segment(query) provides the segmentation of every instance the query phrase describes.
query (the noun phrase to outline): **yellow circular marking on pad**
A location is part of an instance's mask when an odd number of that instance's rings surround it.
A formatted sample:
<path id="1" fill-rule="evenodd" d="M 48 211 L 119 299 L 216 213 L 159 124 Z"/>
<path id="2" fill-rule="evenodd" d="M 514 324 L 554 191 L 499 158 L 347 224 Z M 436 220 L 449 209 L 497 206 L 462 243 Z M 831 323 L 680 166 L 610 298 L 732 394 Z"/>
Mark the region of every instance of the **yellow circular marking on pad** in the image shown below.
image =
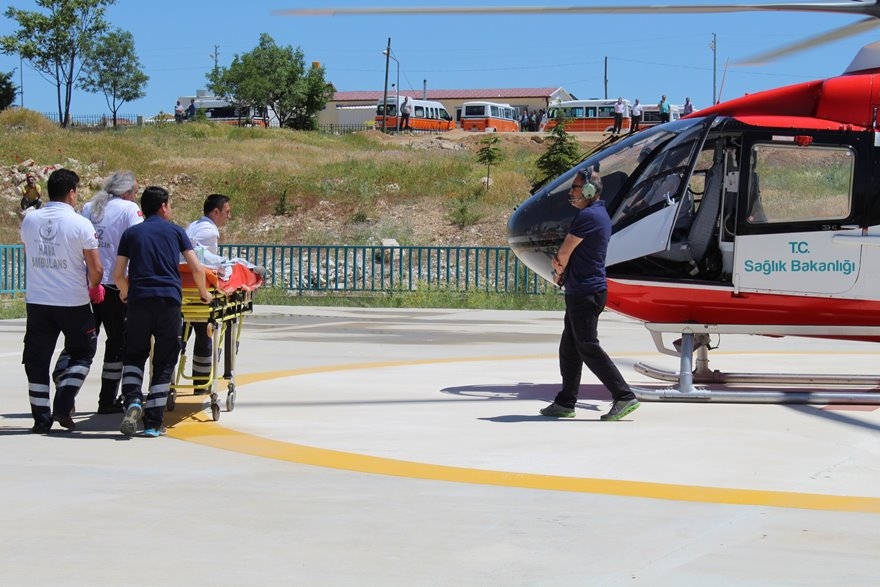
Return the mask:
<path id="1" fill-rule="evenodd" d="M 168 429 L 168 436 L 223 450 L 294 463 L 365 473 L 420 479 L 499 486 L 707 503 L 777 507 L 814 510 L 871 513 L 880 514 L 880 498 L 730 488 L 563 476 L 479 469 L 413 462 L 320 448 L 270 439 L 229 429 L 209 420 L 202 412 L 202 399 L 187 396 L 178 399 L 178 410 L 190 406 L 192 411 Z M 556 358 L 554 354 L 511 357 L 479 357 L 345 364 L 300 369 L 236 375 L 236 385 L 309 374 L 427 364 Z"/>

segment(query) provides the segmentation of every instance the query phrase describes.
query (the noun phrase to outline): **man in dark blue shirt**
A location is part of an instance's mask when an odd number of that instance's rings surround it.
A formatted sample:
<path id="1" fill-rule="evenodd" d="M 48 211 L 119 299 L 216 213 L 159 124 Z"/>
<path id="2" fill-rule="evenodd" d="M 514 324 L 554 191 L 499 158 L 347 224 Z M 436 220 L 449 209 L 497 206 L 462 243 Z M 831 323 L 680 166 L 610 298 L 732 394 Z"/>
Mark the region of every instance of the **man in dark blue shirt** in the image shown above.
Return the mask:
<path id="1" fill-rule="evenodd" d="M 171 222 L 171 206 L 169 194 L 164 188 L 152 186 L 145 189 L 140 204 L 146 220 L 125 230 L 120 238 L 113 275 L 121 300 L 128 304 L 126 340 L 123 357 L 122 388 L 126 410 L 119 430 L 129 437 L 136 433 L 139 420 L 143 414 L 144 436 L 156 437 L 165 432 L 162 423 L 173 372 L 180 350 L 182 287 L 179 269 L 179 257 L 182 253 L 191 271 L 203 302 L 209 303 L 212 297 L 206 288 L 205 273 L 184 230 Z M 153 341 L 152 373 L 145 404 L 142 389 L 146 359 L 150 355 L 151 337 Z"/>
<path id="2" fill-rule="evenodd" d="M 569 203 L 579 210 L 552 264 L 557 285 L 564 285 L 566 310 L 559 350 L 559 361 L 563 387 L 551 405 L 542 409 L 540 413 L 545 416 L 561 418 L 573 418 L 584 363 L 612 394 L 613 402 L 609 412 L 600 416 L 603 421 L 619 420 L 639 407 L 639 402 L 617 368 L 599 344 L 597 329 L 599 317 L 607 301 L 607 288 L 605 266 L 607 248 L 611 233 L 611 221 L 603 203 L 599 198 L 602 186 L 601 178 L 590 169 L 577 171 L 569 193 Z"/>

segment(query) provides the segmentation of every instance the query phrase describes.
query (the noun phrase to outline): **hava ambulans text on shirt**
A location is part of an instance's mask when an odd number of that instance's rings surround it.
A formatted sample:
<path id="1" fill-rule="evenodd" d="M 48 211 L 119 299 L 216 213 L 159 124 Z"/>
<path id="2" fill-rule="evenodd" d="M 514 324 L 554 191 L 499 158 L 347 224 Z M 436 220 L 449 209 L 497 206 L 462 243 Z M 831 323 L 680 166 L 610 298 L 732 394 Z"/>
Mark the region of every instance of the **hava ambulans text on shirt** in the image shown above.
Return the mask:
<path id="1" fill-rule="evenodd" d="M 56 251 L 55 239 L 57 232 L 54 222 L 50 221 L 42 225 L 39 232 L 41 240 L 38 245 L 38 255 L 31 257 L 32 266 L 37 268 L 66 270 L 68 266 L 68 259 L 63 256 L 59 258 Z"/>

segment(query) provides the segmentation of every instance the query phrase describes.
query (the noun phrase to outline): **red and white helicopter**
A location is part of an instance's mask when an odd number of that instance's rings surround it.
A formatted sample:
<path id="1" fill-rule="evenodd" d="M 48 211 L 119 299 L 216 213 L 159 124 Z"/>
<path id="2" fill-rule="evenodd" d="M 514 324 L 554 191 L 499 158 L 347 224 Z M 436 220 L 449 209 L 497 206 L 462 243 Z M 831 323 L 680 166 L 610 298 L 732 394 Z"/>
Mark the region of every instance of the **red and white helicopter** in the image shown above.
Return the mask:
<path id="1" fill-rule="evenodd" d="M 576 210 L 567 201 L 576 170 L 592 167 L 603 179 L 602 195 L 614 225 L 607 258 L 608 308 L 644 322 L 661 352 L 681 357 L 678 373 L 638 364 L 637 370 L 660 379 L 678 381 L 675 389 L 639 391 L 643 399 L 880 404 L 880 392 L 710 391 L 696 388 L 693 383 L 722 382 L 880 386 L 877 376 L 724 374 L 707 368 L 712 335 L 731 334 L 817 337 L 880 342 L 880 42 L 863 48 L 841 76 L 755 93 L 707 108 L 683 119 L 650 128 L 614 142 L 587 157 L 581 164 L 540 188 L 513 213 L 508 226 L 508 242 L 519 259 L 545 279 L 553 281 L 550 262 L 566 234 Z M 876 1 L 718 6 L 364 9 L 297 11 L 310 14 L 441 13 L 544 13 L 723 12 L 772 10 L 863 14 L 866 19 L 824 35 L 761 55 L 760 60 L 770 59 L 880 25 L 880 7 Z M 667 347 L 663 334 L 681 336 L 675 344 Z"/>

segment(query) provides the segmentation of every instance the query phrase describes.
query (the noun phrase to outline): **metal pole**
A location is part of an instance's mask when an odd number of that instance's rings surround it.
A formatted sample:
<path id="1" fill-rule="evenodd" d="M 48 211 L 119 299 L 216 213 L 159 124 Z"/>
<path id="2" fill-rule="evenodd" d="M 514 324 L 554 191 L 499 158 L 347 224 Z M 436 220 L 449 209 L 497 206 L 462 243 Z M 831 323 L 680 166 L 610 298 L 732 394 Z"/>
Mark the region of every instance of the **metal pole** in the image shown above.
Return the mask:
<path id="1" fill-rule="evenodd" d="M 399 75 L 399 62 L 395 57 L 395 61 L 397 66 L 397 79 L 396 102 L 398 110 L 400 109 L 400 102 L 399 98 L 400 96 Z M 396 123 L 396 130 L 399 135 L 400 129 L 400 111 L 396 118 L 397 125 Z"/>
<path id="2" fill-rule="evenodd" d="M 713 39 L 711 45 L 713 56 L 713 105 L 717 103 L 717 93 L 716 89 L 717 87 L 716 83 L 717 75 L 717 42 L 716 34 L 712 33 Z"/>
<path id="3" fill-rule="evenodd" d="M 383 114 L 382 129 L 383 133 L 386 132 L 387 126 L 387 108 L 388 86 L 388 79 L 390 62 L 391 46 L 391 39 L 389 36 L 386 52 L 385 51 L 386 60 L 384 88 L 383 101 Z"/>
<path id="4" fill-rule="evenodd" d="M 609 57 L 605 56 L 604 61 L 604 95 L 605 99 L 608 99 L 608 58 Z"/>
<path id="5" fill-rule="evenodd" d="M 23 58 L 20 54 L 20 107 L 24 109 L 23 92 Z"/>

